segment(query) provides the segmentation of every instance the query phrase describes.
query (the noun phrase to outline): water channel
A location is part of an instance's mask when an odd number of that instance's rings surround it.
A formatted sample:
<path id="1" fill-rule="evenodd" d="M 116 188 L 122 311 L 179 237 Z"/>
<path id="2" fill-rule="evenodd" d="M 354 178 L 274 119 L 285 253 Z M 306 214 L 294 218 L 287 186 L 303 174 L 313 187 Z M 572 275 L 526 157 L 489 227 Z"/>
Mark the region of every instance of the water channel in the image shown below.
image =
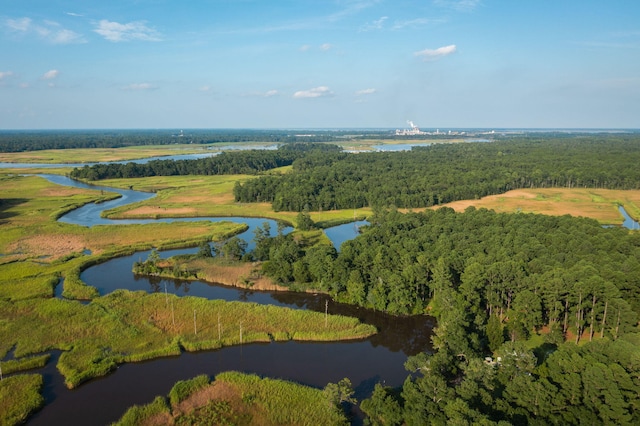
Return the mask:
<path id="1" fill-rule="evenodd" d="M 166 395 L 175 382 L 203 374 L 213 376 L 222 371 L 235 370 L 276 378 L 281 378 L 320 388 L 346 377 L 351 380 L 359 400 L 369 396 L 377 382 L 400 387 L 408 374 L 403 365 L 408 356 L 430 349 L 430 338 L 434 320 L 428 316 L 397 317 L 331 301 L 327 296 L 292 292 L 263 292 L 218 285 L 197 281 L 186 282 L 177 280 L 137 277 L 131 272 L 133 263 L 148 256 L 148 251 L 114 259 L 87 269 L 80 275 L 86 283 L 96 287 L 102 295 L 118 289 L 139 290 L 197 296 L 212 299 L 236 300 L 324 312 L 326 300 L 329 300 L 329 312 L 356 317 L 378 328 L 379 333 L 366 340 L 328 343 L 291 342 L 263 344 L 252 344 L 158 359 L 140 363 L 123 364 L 110 375 L 90 381 L 73 390 L 67 390 L 55 366 L 59 353 L 54 353 L 52 359 L 41 372 L 45 379 L 44 396 L 47 402 L 43 409 L 30 418 L 29 425 L 66 424 L 107 424 L 116 420 L 132 405 L 148 403 L 157 395 Z M 104 210 L 150 198 L 153 194 L 88 185 L 57 175 L 39 175 L 54 183 L 121 193 L 121 198 L 100 204 L 88 204 L 61 217 L 60 221 L 85 226 L 155 222 L 155 220 L 113 220 L 102 218 L 99 214 Z M 327 230 L 327 234 L 337 246 L 358 235 L 358 226 L 367 222 L 343 225 Z M 244 218 L 215 218 L 175 219 L 175 220 L 229 220 L 248 224 L 249 229 L 239 236 L 251 241 L 255 227 L 262 225 L 266 219 Z M 193 248 L 161 252 L 162 258 L 197 250 Z M 272 230 L 277 228 L 275 221 L 270 221 Z M 174 219 L 160 219 L 166 222 Z"/>
<path id="2" fill-rule="evenodd" d="M 107 424 L 116 420 L 132 405 L 148 403 L 157 395 L 166 395 L 175 382 L 203 374 L 213 376 L 222 371 L 235 370 L 294 381 L 319 388 L 346 377 L 350 378 L 359 400 L 369 396 L 375 383 L 381 382 L 391 386 L 400 386 L 408 374 L 403 365 L 408 356 L 430 349 L 430 336 L 435 320 L 425 316 L 402 318 L 330 301 L 328 312 L 353 316 L 376 326 L 380 333 L 363 341 L 327 343 L 294 342 L 246 345 L 213 351 L 190 353 L 138 363 L 123 364 L 112 374 L 86 383 L 73 390 L 68 390 L 55 366 L 60 353 L 55 351 L 46 367 L 37 371 L 45 377 L 44 396 L 47 402 L 43 409 L 30 418 L 28 424 L 39 425 L 62 424 Z M 134 276 L 131 271 L 133 262 L 147 257 L 149 252 L 139 252 L 129 256 L 117 258 L 90 268 L 83 272 L 82 279 L 103 294 L 119 289 L 139 290 L 197 296 L 213 299 L 236 300 L 324 312 L 326 296 L 288 292 L 263 292 L 212 284 L 198 281 L 188 282 Z M 88 185 L 57 175 L 39 175 L 57 184 L 116 192 L 122 196 L 118 199 L 99 204 L 90 203 L 61 217 L 60 221 L 84 226 L 149 223 L 157 220 L 114 220 L 102 218 L 100 212 L 122 205 L 146 200 L 155 194 Z M 359 226 L 367 222 L 357 222 L 329 229 L 325 231 L 336 247 L 357 235 Z M 240 236 L 250 242 L 253 236 L 253 229 L 266 221 L 259 218 L 215 218 L 158 219 L 163 222 L 208 220 L 213 221 L 229 220 L 248 224 L 249 229 Z M 630 229 L 638 229 L 638 225 L 620 206 L 620 211 L 625 218 L 624 226 Z M 196 248 L 162 252 L 163 257 L 196 250 Z M 270 221 L 272 231 L 277 228 L 275 222 Z"/>

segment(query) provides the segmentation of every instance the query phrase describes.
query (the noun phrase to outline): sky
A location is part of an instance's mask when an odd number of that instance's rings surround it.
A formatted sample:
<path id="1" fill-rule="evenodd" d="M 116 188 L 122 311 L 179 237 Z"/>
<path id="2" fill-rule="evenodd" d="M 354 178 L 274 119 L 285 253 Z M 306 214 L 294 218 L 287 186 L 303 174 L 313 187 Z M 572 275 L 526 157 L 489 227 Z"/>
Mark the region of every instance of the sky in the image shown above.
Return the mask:
<path id="1" fill-rule="evenodd" d="M 475 128 L 640 128 L 640 0 L 193 0 L 183 1 L 161 0 L 0 0 L 0 129 L 225 128 L 291 129 L 332 128 L 407 128 L 409 119 L 424 130 Z"/>

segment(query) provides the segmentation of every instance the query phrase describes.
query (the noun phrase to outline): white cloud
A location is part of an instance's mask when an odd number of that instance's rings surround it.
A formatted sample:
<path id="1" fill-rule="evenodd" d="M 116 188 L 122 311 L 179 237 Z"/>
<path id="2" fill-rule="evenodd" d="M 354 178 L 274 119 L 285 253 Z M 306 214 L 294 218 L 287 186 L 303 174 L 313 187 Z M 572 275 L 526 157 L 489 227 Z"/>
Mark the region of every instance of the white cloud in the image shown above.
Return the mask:
<path id="1" fill-rule="evenodd" d="M 331 92 L 327 86 L 318 86 L 320 87 L 313 88 L 308 90 L 298 91 L 294 93 L 293 97 L 298 99 L 311 98 L 315 98 L 332 96 L 334 92 Z"/>
<path id="2" fill-rule="evenodd" d="M 207 85 L 203 85 L 205 86 L 201 86 L 198 90 L 202 92 L 210 92 L 212 90 L 211 86 Z"/>
<path id="3" fill-rule="evenodd" d="M 25 17 L 17 19 L 9 19 L 5 20 L 5 26 L 11 31 L 25 35 L 33 34 L 49 43 L 57 44 L 87 43 L 83 35 L 68 29 L 63 28 L 60 24 L 54 21 L 46 20 L 41 24 L 34 23 L 32 19 Z"/>
<path id="4" fill-rule="evenodd" d="M 274 97 L 280 95 L 279 91 L 273 89 L 265 92 L 253 92 L 247 93 L 241 96 L 251 97 L 255 97 L 266 98 Z"/>
<path id="5" fill-rule="evenodd" d="M 25 18 L 15 19 L 7 19 L 4 24 L 11 30 L 19 32 L 27 32 L 31 28 L 32 20 L 26 17 Z"/>
<path id="6" fill-rule="evenodd" d="M 149 83 L 135 83 L 124 87 L 123 90 L 137 91 L 152 90 L 157 88 L 157 87 Z"/>
<path id="7" fill-rule="evenodd" d="M 0 81 L 4 79 L 12 76 L 13 74 L 13 72 L 11 71 L 0 71 Z"/>
<path id="8" fill-rule="evenodd" d="M 378 91 L 374 88 L 368 88 L 366 89 L 360 90 L 355 93 L 358 96 L 369 95 L 374 94 Z"/>
<path id="9" fill-rule="evenodd" d="M 332 45 L 328 43 L 325 43 L 319 46 L 320 50 L 324 51 L 328 51 L 329 50 L 333 47 Z"/>
<path id="10" fill-rule="evenodd" d="M 387 21 L 389 17 L 386 16 L 382 16 L 382 17 L 378 19 L 364 25 L 360 28 L 360 31 L 363 32 L 383 29 L 385 21 Z"/>
<path id="11" fill-rule="evenodd" d="M 96 29 L 94 31 L 105 38 L 106 40 L 114 42 L 119 42 L 139 40 L 144 41 L 161 41 L 160 36 L 156 30 L 147 26 L 145 22 L 141 21 L 137 21 L 123 24 L 106 20 L 102 20 L 97 23 Z"/>
<path id="12" fill-rule="evenodd" d="M 435 5 L 452 9 L 463 12 L 469 12 L 473 10 L 481 4 L 481 0 L 434 0 L 433 2 Z"/>
<path id="13" fill-rule="evenodd" d="M 70 16 L 77 17 L 84 17 L 84 15 L 72 12 L 65 12 L 65 14 Z"/>
<path id="14" fill-rule="evenodd" d="M 406 28 L 413 28 L 422 27 L 430 24 L 443 22 L 443 20 L 439 19 L 419 18 L 403 21 L 396 21 L 391 29 L 398 30 Z"/>
<path id="15" fill-rule="evenodd" d="M 457 49 L 455 45 L 448 45 L 450 46 L 445 46 L 434 49 L 427 49 L 420 51 L 414 53 L 414 56 L 422 57 L 425 61 L 428 60 L 434 60 L 439 58 L 445 56 L 455 53 Z"/>
<path id="16" fill-rule="evenodd" d="M 41 78 L 43 80 L 51 80 L 56 79 L 59 75 L 60 74 L 59 70 L 53 69 L 44 73 Z"/>
<path id="17" fill-rule="evenodd" d="M 311 46 L 309 45 L 303 45 L 298 49 L 302 52 L 305 52 L 311 49 Z"/>
<path id="18" fill-rule="evenodd" d="M 50 41 L 55 44 L 64 44 L 81 43 L 85 43 L 83 36 L 70 30 L 62 29 L 62 30 L 52 33 L 50 37 Z"/>

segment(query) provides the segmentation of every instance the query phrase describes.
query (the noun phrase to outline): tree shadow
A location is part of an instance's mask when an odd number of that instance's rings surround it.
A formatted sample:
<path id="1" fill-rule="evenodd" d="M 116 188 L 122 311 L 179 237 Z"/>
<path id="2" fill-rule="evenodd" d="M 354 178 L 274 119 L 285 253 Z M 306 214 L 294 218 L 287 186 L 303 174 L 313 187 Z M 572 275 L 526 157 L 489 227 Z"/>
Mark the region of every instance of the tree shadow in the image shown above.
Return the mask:
<path id="1" fill-rule="evenodd" d="M 4 199 L 0 199 L 0 225 L 7 222 L 7 219 L 19 215 L 19 212 L 8 211 L 11 209 L 21 204 L 27 203 L 28 199 L 20 198 L 6 198 Z"/>

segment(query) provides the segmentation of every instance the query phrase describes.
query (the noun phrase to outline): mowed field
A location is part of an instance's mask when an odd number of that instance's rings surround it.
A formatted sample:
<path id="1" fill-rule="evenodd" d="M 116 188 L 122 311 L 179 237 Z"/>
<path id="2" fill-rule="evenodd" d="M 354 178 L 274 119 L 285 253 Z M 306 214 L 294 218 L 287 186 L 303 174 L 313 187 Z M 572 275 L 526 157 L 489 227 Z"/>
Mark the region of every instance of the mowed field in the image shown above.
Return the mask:
<path id="1" fill-rule="evenodd" d="M 636 219 L 640 218 L 640 190 L 616 190 L 577 188 L 542 188 L 538 189 L 523 189 L 513 190 L 503 194 L 490 196 L 477 200 L 464 200 L 445 204 L 457 211 L 464 211 L 467 207 L 486 208 L 498 212 L 515 213 L 519 212 L 528 213 L 537 213 L 551 215 L 569 215 L 593 218 L 604 224 L 621 225 L 624 219 L 618 210 L 618 206 L 622 205 L 630 216 Z"/>

